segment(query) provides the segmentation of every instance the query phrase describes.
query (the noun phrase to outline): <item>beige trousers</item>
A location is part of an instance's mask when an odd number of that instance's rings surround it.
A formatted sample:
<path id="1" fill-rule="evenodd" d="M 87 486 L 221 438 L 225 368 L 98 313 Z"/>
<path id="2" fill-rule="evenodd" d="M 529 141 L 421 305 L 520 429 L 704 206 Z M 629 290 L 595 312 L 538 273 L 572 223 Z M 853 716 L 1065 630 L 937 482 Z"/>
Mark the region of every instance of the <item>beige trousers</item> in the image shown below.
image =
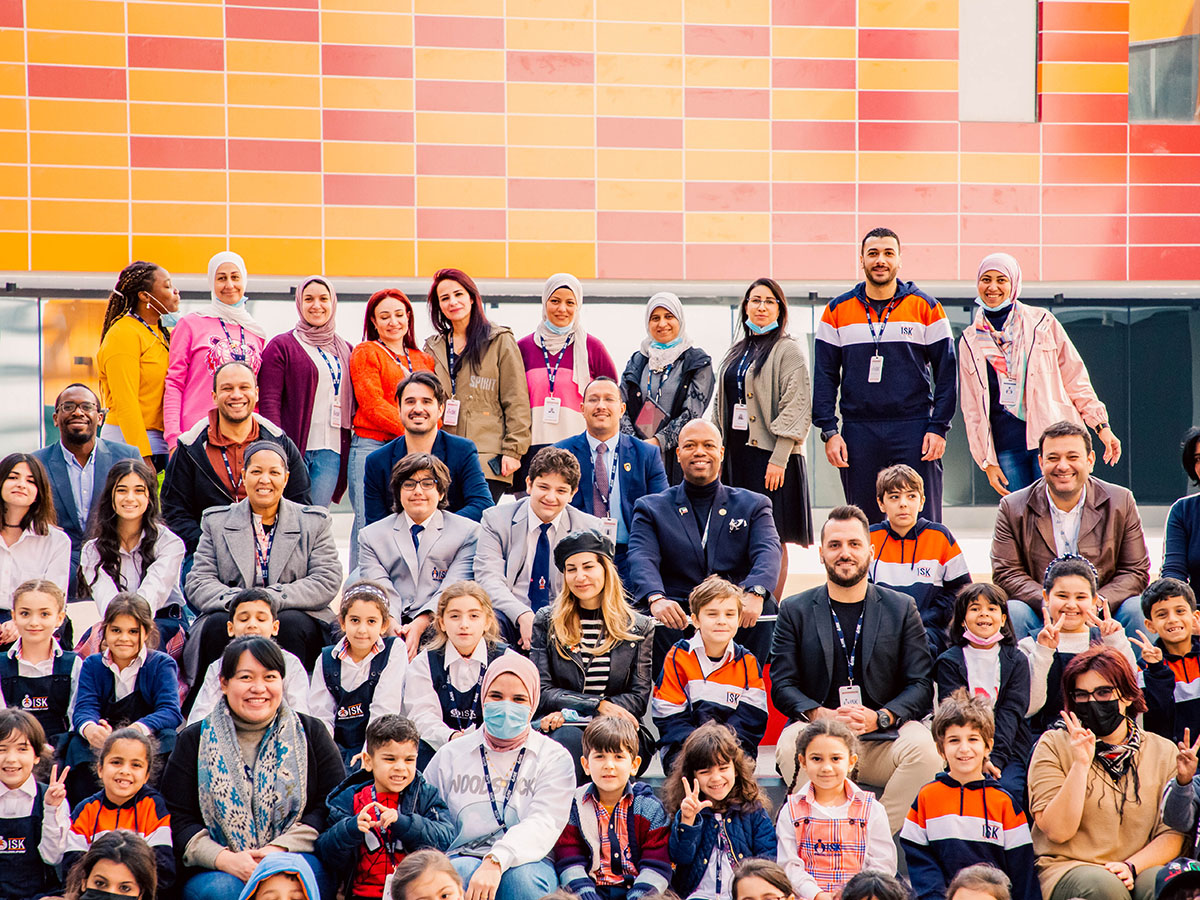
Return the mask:
<path id="1" fill-rule="evenodd" d="M 919 790 L 945 768 L 929 730 L 922 722 L 910 721 L 900 727 L 896 739 L 885 741 L 860 741 L 856 778 L 866 785 L 885 786 L 880 799 L 888 818 L 892 834 L 898 833 Z M 797 722 L 784 729 L 776 745 L 776 767 L 787 786 L 795 791 L 809 780 L 802 766 L 797 773 L 795 749 L 799 735 L 807 723 Z M 795 787 L 791 788 L 794 777 Z"/>

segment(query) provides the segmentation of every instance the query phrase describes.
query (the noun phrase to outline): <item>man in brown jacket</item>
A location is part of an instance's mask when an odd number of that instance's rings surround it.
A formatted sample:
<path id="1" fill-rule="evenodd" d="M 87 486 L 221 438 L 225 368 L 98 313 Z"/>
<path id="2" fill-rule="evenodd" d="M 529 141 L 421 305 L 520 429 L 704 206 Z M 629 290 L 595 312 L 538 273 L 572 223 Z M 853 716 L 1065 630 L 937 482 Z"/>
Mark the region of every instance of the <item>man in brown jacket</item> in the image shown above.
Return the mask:
<path id="1" fill-rule="evenodd" d="M 1071 552 L 1087 558 L 1097 570 L 1100 594 L 1128 633 L 1143 625 L 1139 597 L 1148 582 L 1150 564 L 1139 513 L 1131 491 L 1091 476 L 1095 460 L 1090 434 L 1081 426 L 1060 421 L 1045 430 L 1039 440 L 1039 462 L 1044 476 L 1027 487 L 1006 496 L 1000 501 L 991 548 L 993 582 L 1009 595 L 1009 615 L 1018 638 L 1037 632 L 1042 625 L 1043 579 L 1050 561 Z"/>

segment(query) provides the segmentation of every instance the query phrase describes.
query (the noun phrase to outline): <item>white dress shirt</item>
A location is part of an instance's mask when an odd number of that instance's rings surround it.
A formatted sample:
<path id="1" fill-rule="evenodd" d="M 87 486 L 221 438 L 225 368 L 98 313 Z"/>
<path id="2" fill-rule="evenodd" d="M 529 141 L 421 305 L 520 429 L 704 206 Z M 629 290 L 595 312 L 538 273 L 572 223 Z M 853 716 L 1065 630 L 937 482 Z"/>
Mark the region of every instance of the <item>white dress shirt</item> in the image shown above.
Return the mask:
<path id="1" fill-rule="evenodd" d="M 406 676 L 402 707 L 403 713 L 415 723 L 423 741 L 436 750 L 448 742 L 455 729 L 445 724 L 440 700 L 432 680 L 428 650 L 424 650 L 412 661 Z M 465 692 L 478 683 L 481 670 L 487 666 L 487 641 L 481 638 L 470 656 L 464 658 L 449 640 L 444 644 L 444 664 L 448 680 L 457 691 Z"/>
<path id="2" fill-rule="evenodd" d="M 26 678 L 39 678 L 52 676 L 56 660 L 64 653 L 57 640 L 52 640 L 52 653 L 46 660 L 39 662 L 29 662 L 22 657 L 22 642 L 19 637 L 17 641 L 6 653 L 9 657 L 17 661 L 18 676 Z M 82 659 L 76 657 L 72 667 L 70 697 L 68 712 L 74 705 Z M 0 706 L 9 707 L 20 701 L 13 697 L 14 703 L 9 703 L 3 692 L 2 684 L 0 684 Z"/>
<path id="3" fill-rule="evenodd" d="M 387 714 L 399 714 L 408 660 L 404 640 L 397 638 L 393 642 L 387 663 L 377 683 L 370 702 L 369 713 L 370 721 Z M 340 660 L 341 669 L 340 673 L 342 690 L 347 692 L 355 690 L 368 679 L 372 662 L 383 649 L 382 638 L 361 662 L 354 662 L 349 652 L 348 640 L 343 637 L 334 648 L 334 658 Z M 322 654 L 314 665 L 309 696 L 310 715 L 323 721 L 333 734 L 337 708 L 336 701 L 325 682 Z"/>
<path id="4" fill-rule="evenodd" d="M 38 852 L 47 865 L 56 865 L 61 862 L 67 842 L 70 825 L 68 802 L 65 798 L 57 807 L 44 806 L 41 838 L 38 845 Z M 0 819 L 26 818 L 31 815 L 36 797 L 36 782 L 32 774 L 19 786 L 11 789 L 0 783 Z"/>
<path id="5" fill-rule="evenodd" d="M 155 560 L 145 571 L 140 547 L 141 533 L 133 550 L 120 549 L 120 574 L 124 587 L 119 587 L 100 565 L 100 557 L 95 538 L 86 542 L 81 552 L 80 562 L 84 581 L 91 586 L 91 591 L 101 617 L 114 596 L 123 590 L 137 593 L 149 603 L 154 613 L 175 603 L 181 606 L 185 603 L 180 587 L 180 572 L 186 552 L 184 542 L 164 525 L 160 524 L 155 545 Z"/>
<path id="6" fill-rule="evenodd" d="M 1082 511 L 1086 497 L 1086 484 L 1077 503 L 1070 511 L 1062 511 L 1055 504 L 1052 496 L 1047 488 L 1046 493 L 1051 515 L 1057 556 L 1062 556 L 1068 553 L 1077 554 Z"/>
<path id="7" fill-rule="evenodd" d="M 92 497 L 94 492 L 95 462 L 95 449 L 89 455 L 87 462 L 81 465 L 75 455 L 60 442 L 60 450 L 64 459 L 80 529 L 86 531 Z"/>
<path id="8" fill-rule="evenodd" d="M 25 530 L 11 546 L 0 539 L 0 609 L 12 610 L 12 594 L 22 582 L 32 579 L 45 579 L 59 586 L 65 593 L 68 588 L 71 559 L 71 545 L 69 536 L 60 528 L 50 525 L 46 535 L 39 535 L 31 530 Z"/>

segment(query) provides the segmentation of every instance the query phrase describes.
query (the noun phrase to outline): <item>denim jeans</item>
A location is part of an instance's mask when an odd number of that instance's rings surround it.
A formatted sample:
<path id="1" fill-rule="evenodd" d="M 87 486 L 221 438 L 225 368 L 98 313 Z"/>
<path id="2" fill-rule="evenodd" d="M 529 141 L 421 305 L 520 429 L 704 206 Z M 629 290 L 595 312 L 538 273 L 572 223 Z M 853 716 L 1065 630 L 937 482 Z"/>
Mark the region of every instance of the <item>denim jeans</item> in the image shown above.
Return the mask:
<path id="1" fill-rule="evenodd" d="M 354 520 L 350 540 L 349 568 L 352 572 L 357 567 L 358 542 L 358 531 L 366 525 L 364 493 L 366 459 L 374 451 L 384 446 L 386 442 L 361 437 L 356 434 L 352 437 L 348 467 L 348 487 L 352 506 L 354 510 Z"/>
<path id="2" fill-rule="evenodd" d="M 1141 658 L 1141 647 L 1133 641 L 1139 637 L 1138 631 L 1145 633 L 1153 640 L 1153 635 L 1148 633 L 1145 623 L 1145 616 L 1142 609 L 1141 594 L 1130 597 L 1123 601 L 1113 616 L 1121 625 L 1130 639 L 1135 656 L 1140 662 Z"/>
<path id="3" fill-rule="evenodd" d="M 530 863 L 513 867 L 504 872 L 495 896 L 495 900 L 538 900 L 553 891 L 559 884 L 553 865 L 545 859 Z M 450 860 L 464 881 L 464 891 L 471 877 L 482 862 L 480 858 L 464 856 L 454 856 Z"/>
<path id="4" fill-rule="evenodd" d="M 310 489 L 313 505 L 329 508 L 337 484 L 341 461 L 340 454 L 333 450 L 323 449 L 304 452 L 304 458 L 310 481 Z"/>
<path id="5" fill-rule="evenodd" d="M 1024 450 L 1004 451 L 997 453 L 997 461 L 1005 477 L 1008 481 L 1007 491 L 1014 492 L 1028 486 L 1042 475 L 1038 463 L 1038 450 Z"/>
<path id="6" fill-rule="evenodd" d="M 1008 603 L 1008 615 L 1015 637 L 1018 642 L 1026 636 L 1035 636 L 1044 625 L 1044 620 L 1042 615 L 1035 611 L 1026 603 L 1020 600 L 1010 599 Z"/>
<path id="7" fill-rule="evenodd" d="M 216 870 L 201 872 L 188 880 L 182 891 L 182 900 L 237 900 L 245 886 L 245 882 L 228 873 Z M 306 853 L 302 855 L 312 868 L 322 897 L 334 898 L 336 886 L 315 855 Z"/>

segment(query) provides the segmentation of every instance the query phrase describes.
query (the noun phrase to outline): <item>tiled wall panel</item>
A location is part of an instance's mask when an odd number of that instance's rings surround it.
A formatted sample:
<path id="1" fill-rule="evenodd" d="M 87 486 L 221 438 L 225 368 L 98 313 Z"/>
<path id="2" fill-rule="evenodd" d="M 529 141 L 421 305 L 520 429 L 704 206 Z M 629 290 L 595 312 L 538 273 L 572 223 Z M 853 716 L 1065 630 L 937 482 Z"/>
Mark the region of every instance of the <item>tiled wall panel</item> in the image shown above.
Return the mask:
<path id="1" fill-rule="evenodd" d="M 1200 279 L 1200 124 L 1128 123 L 1129 0 L 1040 0 L 1036 123 L 959 122 L 958 117 L 959 0 L 0 0 L 0 270 L 114 271 L 133 258 L 152 258 L 178 272 L 200 272 L 212 251 L 233 245 L 256 273 L 407 276 L 454 264 L 483 277 L 538 277 L 563 268 L 583 277 L 646 279 L 852 278 L 860 233 L 882 223 L 902 233 L 906 270 L 923 279 L 972 277 L 979 256 L 997 247 L 1017 252 L 1032 279 Z"/>

